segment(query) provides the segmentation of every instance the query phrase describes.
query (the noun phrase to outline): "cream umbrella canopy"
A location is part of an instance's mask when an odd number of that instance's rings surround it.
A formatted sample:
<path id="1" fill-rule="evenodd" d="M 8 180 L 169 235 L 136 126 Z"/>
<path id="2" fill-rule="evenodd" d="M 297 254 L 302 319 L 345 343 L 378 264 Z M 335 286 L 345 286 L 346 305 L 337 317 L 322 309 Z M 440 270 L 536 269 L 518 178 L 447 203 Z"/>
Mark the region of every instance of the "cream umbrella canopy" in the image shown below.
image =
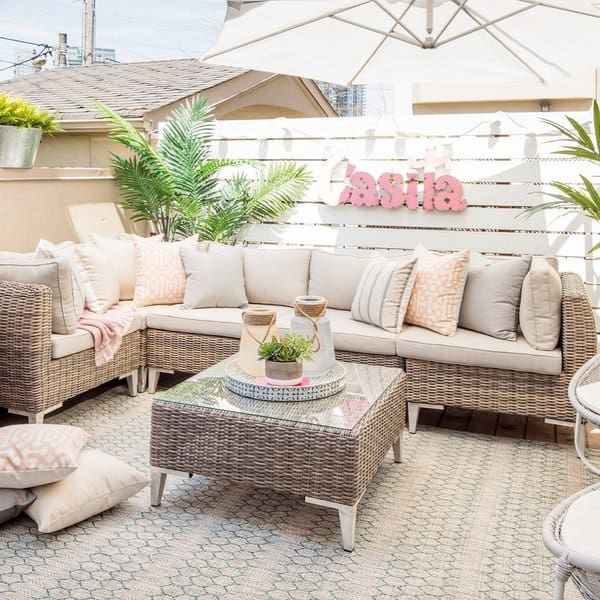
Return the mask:
<path id="1" fill-rule="evenodd" d="M 284 0 L 229 1 L 225 22 L 216 43 L 203 58 L 206 62 L 293 75 L 343 84 L 385 82 L 497 81 L 527 78 L 542 81 L 566 77 L 573 73 L 600 66 L 600 2 L 584 0 Z"/>

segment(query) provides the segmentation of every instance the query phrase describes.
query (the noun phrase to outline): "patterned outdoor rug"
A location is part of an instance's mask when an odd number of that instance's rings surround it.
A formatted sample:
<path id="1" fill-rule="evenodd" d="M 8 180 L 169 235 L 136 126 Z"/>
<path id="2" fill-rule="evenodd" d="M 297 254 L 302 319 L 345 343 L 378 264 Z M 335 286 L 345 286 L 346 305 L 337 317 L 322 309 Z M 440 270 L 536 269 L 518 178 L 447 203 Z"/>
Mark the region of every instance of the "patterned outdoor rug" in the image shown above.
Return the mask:
<path id="1" fill-rule="evenodd" d="M 459 433 L 425 427 L 415 435 L 405 434 L 404 464 L 394 464 L 390 452 L 360 505 L 356 549 L 352 554 L 342 551 L 336 511 L 305 504 L 301 498 L 196 476 L 189 480 L 169 477 L 161 508 L 149 507 L 149 488 L 115 509 L 54 535 L 37 534 L 34 523 L 24 516 L 0 529 L 0 596 L 3 600 L 48 598 L 107 599 L 211 598 L 228 599 L 346 599 L 387 598 L 534 599 L 550 597 L 554 562 L 541 543 L 541 525 L 546 514 L 559 500 L 594 481 L 579 465 L 572 447 Z M 54 423 L 68 423 L 86 428 L 93 436 L 91 445 L 113 454 L 148 473 L 150 395 L 128 398 L 120 387 L 78 405 L 49 420 Z"/>

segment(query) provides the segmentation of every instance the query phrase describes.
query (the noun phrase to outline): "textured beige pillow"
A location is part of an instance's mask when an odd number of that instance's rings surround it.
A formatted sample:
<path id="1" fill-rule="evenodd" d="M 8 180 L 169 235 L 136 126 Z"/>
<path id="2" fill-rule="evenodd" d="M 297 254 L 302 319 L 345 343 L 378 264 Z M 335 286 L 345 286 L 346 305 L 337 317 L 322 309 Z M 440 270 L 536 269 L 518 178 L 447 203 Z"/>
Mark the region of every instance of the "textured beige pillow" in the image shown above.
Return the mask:
<path id="1" fill-rule="evenodd" d="M 119 282 L 119 300 L 129 300 L 133 299 L 136 280 L 136 259 L 135 248 L 133 240 L 133 235 L 125 234 L 117 238 L 113 238 L 93 233 L 90 236 L 92 242 L 107 258 L 112 270 L 117 277 Z M 162 236 L 159 235 L 146 238 L 136 237 L 143 243 L 160 243 Z"/>
<path id="2" fill-rule="evenodd" d="M 113 271 L 108 258 L 96 247 L 90 243 L 76 245 L 74 254 L 77 259 L 75 262 L 84 291 L 86 307 L 93 312 L 102 314 L 119 302 L 119 281 L 117 276 Z"/>
<path id="3" fill-rule="evenodd" d="M 530 269 L 523 282 L 519 316 L 520 327 L 525 338 L 531 346 L 539 350 L 549 351 L 556 348 L 560 336 L 561 324 L 562 285 L 560 275 L 554 266 L 545 257 L 533 257 Z"/>
<path id="4" fill-rule="evenodd" d="M 386 258 L 379 256 L 374 256 L 364 270 L 354 299 L 352 303 L 351 317 L 356 320 L 365 322 L 395 333 L 401 330 L 406 310 L 411 294 L 414 282 L 416 257 L 408 257 L 404 259 Z"/>
<path id="5" fill-rule="evenodd" d="M 53 482 L 61 479 L 76 469 L 78 465 L 78 455 L 90 436 L 82 429 L 70 426 L 43 424 L 41 425 L 16 425 L 0 428 L 0 488 L 24 489 Z"/>
<path id="6" fill-rule="evenodd" d="M 242 248 L 238 246 L 223 248 L 211 253 L 207 253 L 182 246 L 180 252 L 187 276 L 185 292 L 183 302 L 183 308 L 235 308 L 247 305 L 247 301 L 244 283 L 243 257 Z"/>
<path id="7" fill-rule="evenodd" d="M 244 273 L 247 297 L 250 303 L 279 305 L 284 306 L 293 306 L 297 296 L 306 295 L 308 291 L 309 268 L 311 251 L 302 249 L 264 249 L 244 248 Z"/>
<path id="8" fill-rule="evenodd" d="M 197 248 L 196 236 L 176 242 L 147 243 L 144 239 L 134 235 L 133 240 L 136 253 L 136 282 L 133 300 L 134 304 L 138 307 L 160 304 L 170 305 L 183 302 L 186 283 L 186 275 L 180 252 L 181 247 Z"/>
<path id="9" fill-rule="evenodd" d="M 7 258 L 0 260 L 0 280 L 42 285 L 49 287 L 52 291 L 52 332 L 59 334 L 73 334 L 77 328 L 78 315 L 75 306 L 74 284 L 70 264 L 65 259 L 57 258 L 48 259 L 42 258 L 31 258 L 25 259 Z"/>
<path id="10" fill-rule="evenodd" d="M 98 450 L 85 450 L 80 454 L 78 469 L 60 481 L 47 485 L 35 487 L 31 491 L 38 497 L 25 511 L 37 524 L 40 532 L 51 533 L 77 523 L 106 510 L 134 495 L 149 483 L 148 477 L 125 463 Z"/>
<path id="11" fill-rule="evenodd" d="M 407 310 L 405 322 L 430 329 L 444 335 L 453 336 L 456 332 L 459 315 L 469 264 L 469 250 L 465 250 L 451 254 L 434 254 L 420 245 L 415 249 L 415 254 L 418 259 L 415 282 Z"/>
<path id="12" fill-rule="evenodd" d="M 350 310 L 364 271 L 370 260 L 370 256 L 354 256 L 346 254 L 314 250 L 311 255 L 310 266 L 310 275 L 308 293 L 312 295 L 323 296 L 328 300 L 328 307 L 336 309 Z"/>
<path id="13" fill-rule="evenodd" d="M 75 243 L 69 241 L 63 242 L 57 245 L 43 239 L 39 240 L 34 256 L 45 258 L 52 258 L 68 260 L 72 272 L 73 284 L 74 308 L 77 318 L 81 316 L 85 306 L 85 298 L 82 283 L 78 275 L 77 260 L 74 256 Z"/>

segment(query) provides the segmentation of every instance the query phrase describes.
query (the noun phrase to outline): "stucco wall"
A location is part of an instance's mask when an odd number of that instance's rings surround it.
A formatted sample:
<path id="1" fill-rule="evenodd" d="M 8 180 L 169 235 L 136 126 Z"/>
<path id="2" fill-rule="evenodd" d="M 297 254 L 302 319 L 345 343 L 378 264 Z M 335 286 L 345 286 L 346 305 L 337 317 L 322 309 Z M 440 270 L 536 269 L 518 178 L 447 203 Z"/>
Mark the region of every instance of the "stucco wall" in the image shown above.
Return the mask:
<path id="1" fill-rule="evenodd" d="M 107 169 L 37 169 L 26 170 L 0 169 L 0 250 L 23 252 L 32 251 L 41 237 L 54 242 L 60 242 L 66 240 L 85 241 L 90 231 L 108 234 L 116 234 L 140 228 L 130 222 L 115 205 L 120 195 Z"/>

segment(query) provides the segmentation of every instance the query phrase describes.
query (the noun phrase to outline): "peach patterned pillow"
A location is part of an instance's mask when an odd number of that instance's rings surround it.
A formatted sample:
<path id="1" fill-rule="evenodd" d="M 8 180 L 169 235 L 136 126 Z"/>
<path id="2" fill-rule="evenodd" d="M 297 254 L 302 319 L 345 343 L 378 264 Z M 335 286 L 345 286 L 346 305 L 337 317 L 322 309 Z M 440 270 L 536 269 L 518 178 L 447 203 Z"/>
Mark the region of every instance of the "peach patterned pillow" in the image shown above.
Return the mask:
<path id="1" fill-rule="evenodd" d="M 179 250 L 182 244 L 189 247 L 197 247 L 196 238 L 190 238 L 177 242 L 149 243 L 142 238 L 133 237 L 136 255 L 136 281 L 133 302 L 135 306 L 140 307 L 158 304 L 177 304 L 183 302 L 186 283 L 186 274 Z"/>
<path id="2" fill-rule="evenodd" d="M 82 429 L 77 427 L 61 425 L 39 424 L 41 425 L 14 425 L 0 428 L 0 488 L 25 489 L 58 481 L 77 469 L 79 453 L 90 436 Z"/>
<path id="3" fill-rule="evenodd" d="M 426 328 L 447 336 L 453 336 L 456 332 L 462 298 L 469 266 L 469 250 L 465 250 L 451 254 L 434 254 L 419 244 L 415 250 L 415 255 L 418 259 L 414 286 L 405 317 L 405 322 Z"/>

